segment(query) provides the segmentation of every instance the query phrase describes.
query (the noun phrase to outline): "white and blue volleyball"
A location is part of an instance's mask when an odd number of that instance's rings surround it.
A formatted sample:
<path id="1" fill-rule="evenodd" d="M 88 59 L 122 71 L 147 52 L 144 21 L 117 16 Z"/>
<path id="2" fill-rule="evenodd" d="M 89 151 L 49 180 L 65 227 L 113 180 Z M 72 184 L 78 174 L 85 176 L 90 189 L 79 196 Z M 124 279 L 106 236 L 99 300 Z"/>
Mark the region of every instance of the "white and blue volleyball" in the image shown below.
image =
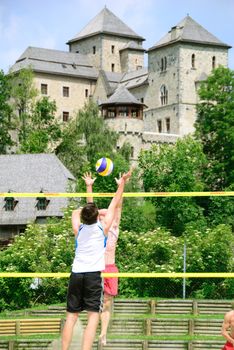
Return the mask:
<path id="1" fill-rule="evenodd" d="M 97 171 L 99 175 L 103 176 L 107 176 L 111 174 L 113 170 L 114 166 L 112 160 L 108 158 L 102 157 L 104 158 L 99 159 L 96 164 L 96 171 Z"/>

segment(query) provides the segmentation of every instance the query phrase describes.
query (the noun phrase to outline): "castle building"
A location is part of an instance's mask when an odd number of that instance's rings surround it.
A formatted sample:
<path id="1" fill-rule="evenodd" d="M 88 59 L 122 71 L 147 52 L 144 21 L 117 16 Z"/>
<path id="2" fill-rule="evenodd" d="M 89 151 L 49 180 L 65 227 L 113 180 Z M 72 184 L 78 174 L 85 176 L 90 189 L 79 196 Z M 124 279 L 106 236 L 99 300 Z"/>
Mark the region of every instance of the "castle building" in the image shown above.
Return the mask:
<path id="1" fill-rule="evenodd" d="M 56 101 L 58 118 L 65 123 L 78 112 L 90 98 L 98 103 L 107 124 L 120 134 L 118 148 L 127 140 L 132 146 L 132 159 L 136 160 L 141 149 L 148 149 L 154 143 L 175 142 L 177 138 L 193 132 L 196 118 L 196 104 L 198 100 L 197 90 L 201 81 L 206 79 L 213 69 L 220 65 L 228 67 L 228 50 L 230 46 L 220 40 L 188 16 L 171 28 L 167 34 L 147 50 L 148 60 L 148 65 L 144 68 L 144 56 L 146 51 L 143 47 L 144 38 L 137 34 L 106 7 L 98 14 L 73 38 L 67 42 L 69 48 L 69 52 L 32 47 L 28 47 L 11 69 L 16 72 L 23 68 L 30 66 L 33 70 L 35 75 L 35 85 L 40 92 L 42 96 L 48 96 Z"/>

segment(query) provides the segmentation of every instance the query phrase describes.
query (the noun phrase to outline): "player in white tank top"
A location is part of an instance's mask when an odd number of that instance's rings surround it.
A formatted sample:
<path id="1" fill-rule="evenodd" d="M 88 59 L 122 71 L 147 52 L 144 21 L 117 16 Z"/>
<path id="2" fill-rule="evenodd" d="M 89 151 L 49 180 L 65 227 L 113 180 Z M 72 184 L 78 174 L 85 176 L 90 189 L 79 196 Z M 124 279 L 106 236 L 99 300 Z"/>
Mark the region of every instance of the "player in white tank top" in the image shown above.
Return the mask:
<path id="1" fill-rule="evenodd" d="M 80 272 L 72 272 L 70 279 L 73 278 L 72 282 L 69 286 L 75 290 L 79 290 L 75 281 L 81 281 L 91 274 L 95 274 L 95 278 L 90 280 L 92 284 L 91 289 L 94 290 L 97 282 L 97 291 L 100 291 L 99 284 L 100 284 L 98 276 L 104 268 L 104 242 L 103 235 L 97 222 L 97 216 L 93 222 L 89 221 L 86 229 L 82 232 L 82 227 L 79 235 L 79 229 L 81 225 L 81 213 L 84 220 L 85 217 L 83 213 L 88 206 L 87 204 L 82 210 L 80 209 L 74 210 L 72 214 L 72 225 L 76 241 L 78 245 L 76 249 L 76 254 L 72 269 L 82 270 L 86 269 L 86 271 Z M 66 321 L 63 329 L 62 340 L 62 350 L 68 350 L 71 341 L 73 329 L 78 316 L 78 311 L 83 309 L 82 305 L 84 304 L 88 305 L 88 323 L 83 334 L 82 350 L 91 350 L 95 336 L 99 320 L 99 314 L 95 307 L 92 306 L 92 299 L 87 295 L 78 296 L 74 294 L 71 294 L 69 309 L 67 309 Z M 102 223 L 104 235 L 107 235 L 114 218 L 117 206 L 122 197 L 125 184 L 131 175 L 131 170 L 119 179 L 118 188 L 108 208 L 104 219 Z M 96 248 L 93 247 L 97 244 L 98 257 L 95 256 Z M 77 306 L 79 307 L 73 308 L 72 307 L 74 299 Z M 85 254 L 86 248 L 89 258 L 86 259 Z M 98 267 L 102 268 L 98 271 L 91 272 Z M 96 293 L 95 296 L 98 300 Z"/>
<path id="2" fill-rule="evenodd" d="M 72 267 L 72 272 L 76 273 L 81 272 L 89 272 L 100 271 L 104 270 L 105 266 L 105 261 L 104 256 L 107 238 L 104 234 L 103 228 L 101 222 L 94 223 L 96 224 L 88 225 L 82 224 L 79 229 L 78 233 L 76 237 L 76 245 L 75 256 Z"/>

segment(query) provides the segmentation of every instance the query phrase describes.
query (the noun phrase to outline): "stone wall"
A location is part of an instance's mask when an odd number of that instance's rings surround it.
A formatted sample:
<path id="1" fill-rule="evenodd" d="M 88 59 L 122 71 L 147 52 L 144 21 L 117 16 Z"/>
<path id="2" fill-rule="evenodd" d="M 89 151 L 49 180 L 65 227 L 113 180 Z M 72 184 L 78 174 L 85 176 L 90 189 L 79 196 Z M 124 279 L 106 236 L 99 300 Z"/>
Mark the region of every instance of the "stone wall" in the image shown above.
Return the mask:
<path id="1" fill-rule="evenodd" d="M 57 108 L 56 114 L 59 120 L 63 120 L 62 119 L 63 112 L 69 112 L 69 118 L 75 116 L 78 110 L 83 108 L 84 104 L 89 100 L 89 96 L 93 94 L 95 81 L 89 80 L 90 79 L 75 78 L 67 76 L 61 76 L 49 74 L 37 73 L 35 79 L 35 86 L 41 94 L 41 84 L 47 84 L 48 87 L 48 91 L 47 95 L 41 95 L 42 96 L 49 96 L 51 100 L 55 100 Z M 63 97 L 63 87 L 69 87 L 69 97 Z M 87 90 L 88 95 L 86 98 L 86 91 Z"/>

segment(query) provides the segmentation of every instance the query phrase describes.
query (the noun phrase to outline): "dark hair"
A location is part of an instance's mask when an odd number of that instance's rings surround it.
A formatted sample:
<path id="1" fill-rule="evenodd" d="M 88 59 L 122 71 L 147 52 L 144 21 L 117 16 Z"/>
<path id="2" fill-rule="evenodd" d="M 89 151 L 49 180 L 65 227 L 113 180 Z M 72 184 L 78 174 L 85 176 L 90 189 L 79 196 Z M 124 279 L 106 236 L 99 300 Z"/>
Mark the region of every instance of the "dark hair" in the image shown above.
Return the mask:
<path id="1" fill-rule="evenodd" d="M 95 203 L 88 203 L 82 208 L 81 213 L 81 221 L 85 224 L 89 225 L 93 224 L 97 222 L 98 214 L 98 208 Z"/>

